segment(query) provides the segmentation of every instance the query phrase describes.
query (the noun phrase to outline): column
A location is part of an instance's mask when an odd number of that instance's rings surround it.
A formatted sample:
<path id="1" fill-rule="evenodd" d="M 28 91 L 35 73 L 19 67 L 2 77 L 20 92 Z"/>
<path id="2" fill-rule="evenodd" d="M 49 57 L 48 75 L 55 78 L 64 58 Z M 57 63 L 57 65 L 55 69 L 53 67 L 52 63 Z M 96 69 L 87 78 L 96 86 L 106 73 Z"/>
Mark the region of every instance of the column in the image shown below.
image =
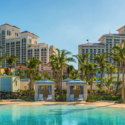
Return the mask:
<path id="1" fill-rule="evenodd" d="M 69 90 L 70 85 L 67 84 L 67 94 L 66 101 L 69 101 L 70 92 L 70 88 Z"/>
<path id="2" fill-rule="evenodd" d="M 52 87 L 52 101 L 55 101 L 55 84 L 53 84 Z"/>
<path id="3" fill-rule="evenodd" d="M 84 96 L 83 100 L 86 101 L 87 99 L 87 85 L 82 86 L 84 87 Z"/>
<path id="4" fill-rule="evenodd" d="M 35 101 L 39 100 L 38 99 L 38 85 L 35 84 Z"/>

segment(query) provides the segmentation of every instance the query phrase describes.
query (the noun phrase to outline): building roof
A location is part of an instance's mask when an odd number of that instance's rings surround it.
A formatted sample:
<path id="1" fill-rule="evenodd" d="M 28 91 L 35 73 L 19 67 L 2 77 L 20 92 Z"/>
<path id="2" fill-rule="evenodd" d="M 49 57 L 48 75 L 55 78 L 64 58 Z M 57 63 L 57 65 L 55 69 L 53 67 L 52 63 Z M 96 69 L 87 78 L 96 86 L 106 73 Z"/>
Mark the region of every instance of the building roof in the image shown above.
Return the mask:
<path id="1" fill-rule="evenodd" d="M 70 81 L 65 84 L 89 84 L 87 82 L 83 81 L 80 80 L 80 79 L 77 79 Z"/>
<path id="2" fill-rule="evenodd" d="M 24 66 L 19 66 L 19 65 L 13 68 L 18 69 L 28 69 L 28 68 Z"/>
<path id="3" fill-rule="evenodd" d="M 116 31 L 120 31 L 121 29 L 125 28 L 125 26 L 122 26 L 122 27 L 116 30 Z"/>
<path id="4" fill-rule="evenodd" d="M 6 23 L 7 24 L 0 25 L 3 26 L 9 26 L 14 28 L 21 29 L 15 26 L 10 25 Z"/>
<path id="5" fill-rule="evenodd" d="M 81 46 L 106 46 L 104 44 L 100 43 L 86 43 L 84 44 L 79 45 Z"/>
<path id="6" fill-rule="evenodd" d="M 20 34 L 28 33 L 34 36 L 39 37 L 33 33 L 31 33 L 28 31 L 23 31 L 25 32 L 20 32 Z"/>
<path id="7" fill-rule="evenodd" d="M 68 82 L 73 80 L 69 78 L 68 78 L 67 78 L 62 81 L 64 82 Z"/>
<path id="8" fill-rule="evenodd" d="M 125 34 L 106 34 L 102 36 L 97 40 L 100 41 L 101 41 L 103 36 L 125 36 Z"/>
<path id="9" fill-rule="evenodd" d="M 56 84 L 54 83 L 56 82 L 52 81 L 49 80 L 45 78 L 41 80 L 35 82 L 34 84 Z"/>
<path id="10" fill-rule="evenodd" d="M 28 81 L 29 83 L 30 79 L 28 78 L 23 78 L 25 79 L 20 79 L 21 82 L 26 81 Z"/>

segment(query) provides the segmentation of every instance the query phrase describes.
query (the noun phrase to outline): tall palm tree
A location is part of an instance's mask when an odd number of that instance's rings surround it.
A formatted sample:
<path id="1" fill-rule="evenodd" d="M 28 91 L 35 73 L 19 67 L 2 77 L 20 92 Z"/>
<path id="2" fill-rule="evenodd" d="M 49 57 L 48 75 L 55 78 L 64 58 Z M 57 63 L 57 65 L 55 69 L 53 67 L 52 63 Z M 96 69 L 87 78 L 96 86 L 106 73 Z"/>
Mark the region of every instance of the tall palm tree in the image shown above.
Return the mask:
<path id="1" fill-rule="evenodd" d="M 11 75 L 11 71 L 12 65 L 16 63 L 17 59 L 18 60 L 20 59 L 18 57 L 13 55 L 9 56 L 8 55 L 6 51 L 4 54 L 4 57 L 2 57 L 6 60 L 9 65 L 10 70 L 9 75 Z"/>
<path id="2" fill-rule="evenodd" d="M 109 63 L 106 59 L 106 57 L 107 53 L 105 52 L 101 54 L 99 53 L 97 53 L 95 57 L 94 56 L 93 60 L 96 60 L 99 66 L 101 74 L 100 79 L 101 80 L 101 84 L 102 84 L 102 80 L 103 74 L 106 68 L 107 63 Z"/>
<path id="3" fill-rule="evenodd" d="M 95 74 L 98 69 L 97 68 L 97 64 L 94 64 L 94 63 L 90 61 L 91 62 L 88 62 L 89 73 L 91 74 L 91 78 L 90 87 L 90 99 L 92 99 L 92 88 L 93 82 L 94 72 Z"/>
<path id="4" fill-rule="evenodd" d="M 120 62 L 122 62 L 122 60 L 119 54 L 119 51 L 117 51 L 114 53 L 111 52 L 110 54 L 111 54 L 110 58 L 112 58 L 116 63 L 117 61 L 118 73 L 117 81 L 115 94 L 117 94 L 118 90 L 119 82 L 120 78 L 119 80 L 119 75 L 121 70 L 120 66 Z M 115 47 L 113 47 L 112 50 L 115 50 Z"/>
<path id="5" fill-rule="evenodd" d="M 123 72 L 121 73 L 123 73 L 122 80 L 122 101 L 124 102 L 125 97 L 124 92 L 124 80 L 125 66 L 125 41 L 122 41 L 124 42 L 120 42 L 122 43 L 118 45 L 120 46 L 114 46 L 114 48 L 113 49 L 117 51 L 119 54 L 122 64 L 123 68 Z"/>
<path id="6" fill-rule="evenodd" d="M 122 41 L 124 42 L 120 42 L 122 43 L 118 45 L 120 46 L 114 46 L 114 48 L 113 49 L 117 51 L 119 54 L 122 64 L 123 68 L 123 72 L 122 83 L 122 100 L 124 103 L 124 80 L 125 66 L 125 41 Z"/>
<path id="7" fill-rule="evenodd" d="M 69 65 L 67 68 L 67 77 L 69 77 L 70 73 L 74 71 L 74 66 L 73 65 Z"/>
<path id="8" fill-rule="evenodd" d="M 60 100 L 62 100 L 62 84 L 63 72 L 63 68 L 66 67 L 67 67 L 67 63 L 70 62 L 75 62 L 75 59 L 72 57 L 67 57 L 72 54 L 71 53 L 71 52 L 64 50 L 62 50 L 56 49 L 57 53 L 55 52 L 52 53 L 54 54 L 50 57 L 52 58 L 56 61 L 60 68 L 60 83 L 59 90 Z"/>
<path id="9" fill-rule="evenodd" d="M 26 64 L 30 73 L 30 78 L 29 91 L 29 97 L 31 97 L 31 91 L 33 88 L 33 73 L 35 69 L 36 68 L 40 65 L 42 65 L 42 61 L 39 60 L 34 57 L 33 57 L 29 59 L 28 58 Z"/>
<path id="10" fill-rule="evenodd" d="M 81 74 L 81 79 L 84 80 L 84 75 L 85 77 L 84 72 L 83 65 L 86 64 L 87 61 L 90 54 L 91 53 L 87 53 L 83 55 L 72 55 L 77 58 L 79 63 L 81 67 L 80 66 Z"/>

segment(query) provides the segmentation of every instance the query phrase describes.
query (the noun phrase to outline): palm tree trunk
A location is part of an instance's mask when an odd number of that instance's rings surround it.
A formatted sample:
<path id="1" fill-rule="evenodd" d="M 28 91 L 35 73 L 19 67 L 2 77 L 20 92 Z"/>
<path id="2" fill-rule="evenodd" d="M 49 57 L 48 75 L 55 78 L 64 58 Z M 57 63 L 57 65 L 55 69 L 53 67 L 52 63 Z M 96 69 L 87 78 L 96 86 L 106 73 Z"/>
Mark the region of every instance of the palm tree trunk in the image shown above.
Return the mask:
<path id="1" fill-rule="evenodd" d="M 103 72 L 101 70 L 101 76 L 100 77 L 101 83 L 102 85 L 102 80 Z"/>
<path id="2" fill-rule="evenodd" d="M 62 65 L 61 68 L 61 75 L 60 88 L 60 94 L 59 92 L 60 96 L 60 101 L 62 101 Z"/>
<path id="3" fill-rule="evenodd" d="M 122 100 L 124 103 L 124 77 L 125 67 L 125 63 L 123 61 L 123 70 L 122 83 Z"/>
<path id="4" fill-rule="evenodd" d="M 11 65 L 8 67 L 10 68 L 9 75 L 11 75 Z"/>
<path id="5" fill-rule="evenodd" d="M 90 91 L 90 99 L 92 99 L 92 91 L 93 79 L 93 73 L 91 73 L 92 78 L 91 78 Z"/>
<path id="6" fill-rule="evenodd" d="M 119 81 L 119 77 L 120 67 L 120 63 L 118 63 L 118 73 L 117 82 L 115 94 L 116 95 L 118 91 Z"/>
<path id="7" fill-rule="evenodd" d="M 31 73 L 33 73 L 31 69 L 30 72 L 30 78 L 29 91 L 29 99 L 31 96 L 32 84 L 32 80 L 33 74 Z"/>
<path id="8" fill-rule="evenodd" d="M 125 63 L 123 61 L 123 74 L 122 87 L 122 100 L 124 103 L 124 77 L 125 67 Z"/>
<path id="9" fill-rule="evenodd" d="M 83 69 L 82 67 L 81 75 L 81 79 L 84 80 Z"/>

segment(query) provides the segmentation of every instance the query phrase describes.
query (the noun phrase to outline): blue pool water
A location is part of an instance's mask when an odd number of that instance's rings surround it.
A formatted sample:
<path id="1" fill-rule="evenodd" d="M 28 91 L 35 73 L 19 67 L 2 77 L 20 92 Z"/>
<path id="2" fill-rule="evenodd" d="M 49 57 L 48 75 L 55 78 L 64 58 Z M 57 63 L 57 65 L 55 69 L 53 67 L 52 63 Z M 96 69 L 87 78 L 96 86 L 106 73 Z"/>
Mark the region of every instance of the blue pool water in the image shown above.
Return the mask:
<path id="1" fill-rule="evenodd" d="M 0 125 L 125 125 L 125 108 L 120 108 L 102 107 L 96 107 L 74 106 L 64 106 L 66 105 L 61 106 L 57 105 L 39 106 L 16 106 L 18 105 L 8 106 L 0 105 Z"/>

